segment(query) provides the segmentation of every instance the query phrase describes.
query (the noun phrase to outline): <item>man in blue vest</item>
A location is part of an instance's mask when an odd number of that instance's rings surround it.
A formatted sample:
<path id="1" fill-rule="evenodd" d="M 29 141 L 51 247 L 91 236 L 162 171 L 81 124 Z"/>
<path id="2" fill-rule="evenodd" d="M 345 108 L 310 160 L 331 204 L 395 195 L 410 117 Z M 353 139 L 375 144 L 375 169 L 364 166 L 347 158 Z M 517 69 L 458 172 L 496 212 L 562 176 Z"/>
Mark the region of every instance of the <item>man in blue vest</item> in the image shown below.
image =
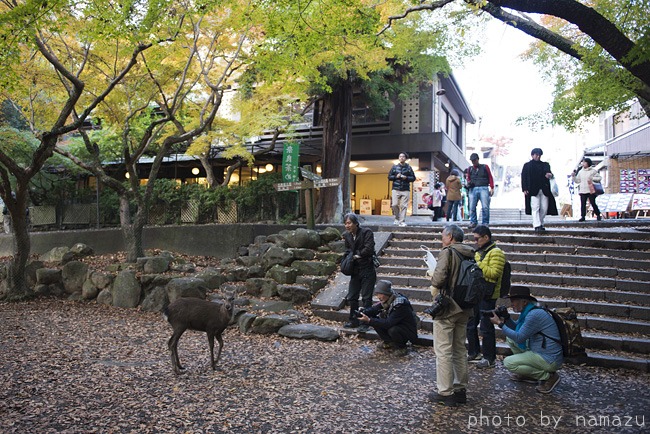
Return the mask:
<path id="1" fill-rule="evenodd" d="M 470 218 L 470 229 L 474 228 L 478 225 L 477 210 L 478 201 L 480 200 L 482 207 L 482 225 L 489 225 L 489 217 L 490 199 L 494 190 L 494 181 L 489 166 L 483 164 L 479 164 L 479 157 L 477 153 L 472 153 L 470 156 L 471 166 L 465 170 L 465 174 L 468 191 Z"/>

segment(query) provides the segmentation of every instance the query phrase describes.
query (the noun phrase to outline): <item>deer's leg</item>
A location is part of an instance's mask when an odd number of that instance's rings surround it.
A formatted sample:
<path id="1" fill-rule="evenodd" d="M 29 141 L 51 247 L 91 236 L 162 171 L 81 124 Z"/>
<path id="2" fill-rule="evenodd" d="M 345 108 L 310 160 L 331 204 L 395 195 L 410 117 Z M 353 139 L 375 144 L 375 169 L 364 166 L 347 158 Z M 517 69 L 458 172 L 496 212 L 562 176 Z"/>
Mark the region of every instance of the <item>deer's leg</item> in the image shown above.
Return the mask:
<path id="1" fill-rule="evenodd" d="M 222 351 L 223 343 L 223 339 L 220 333 L 216 335 L 216 336 L 219 346 L 217 355 L 215 363 L 215 366 L 218 362 Z"/>
<path id="2" fill-rule="evenodd" d="M 178 374 L 181 370 L 185 369 L 181 366 L 180 362 L 177 348 L 178 342 L 183 333 L 184 333 L 185 329 L 182 329 L 174 330 L 172 337 L 168 340 L 168 347 L 170 351 L 172 364 L 174 372 Z"/>
<path id="3" fill-rule="evenodd" d="M 214 351 L 214 336 L 213 334 L 208 332 L 207 334 L 209 345 L 210 352 L 211 366 L 212 370 L 215 370 Z"/>

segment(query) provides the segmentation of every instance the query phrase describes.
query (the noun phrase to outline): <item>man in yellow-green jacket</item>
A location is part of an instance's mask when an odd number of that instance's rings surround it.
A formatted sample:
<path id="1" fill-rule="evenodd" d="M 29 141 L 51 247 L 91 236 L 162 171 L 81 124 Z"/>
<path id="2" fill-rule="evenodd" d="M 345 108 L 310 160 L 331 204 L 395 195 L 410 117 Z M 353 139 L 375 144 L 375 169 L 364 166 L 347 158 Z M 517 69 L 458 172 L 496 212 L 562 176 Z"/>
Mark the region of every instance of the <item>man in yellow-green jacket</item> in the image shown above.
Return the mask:
<path id="1" fill-rule="evenodd" d="M 482 271 L 484 279 L 494 286 L 494 291 L 479 302 L 475 307 L 473 317 L 469 319 L 467 326 L 468 354 L 468 362 L 477 364 L 477 368 L 490 368 L 495 366 L 496 350 L 495 328 L 488 316 L 483 315 L 482 312 L 494 311 L 496 301 L 499 297 L 506 258 L 504 253 L 492 239 L 492 235 L 488 226 L 480 225 L 473 229 L 473 236 L 477 246 L 475 254 L 475 260 Z M 479 341 L 479 334 L 477 330 L 478 325 L 482 339 L 482 349 Z"/>

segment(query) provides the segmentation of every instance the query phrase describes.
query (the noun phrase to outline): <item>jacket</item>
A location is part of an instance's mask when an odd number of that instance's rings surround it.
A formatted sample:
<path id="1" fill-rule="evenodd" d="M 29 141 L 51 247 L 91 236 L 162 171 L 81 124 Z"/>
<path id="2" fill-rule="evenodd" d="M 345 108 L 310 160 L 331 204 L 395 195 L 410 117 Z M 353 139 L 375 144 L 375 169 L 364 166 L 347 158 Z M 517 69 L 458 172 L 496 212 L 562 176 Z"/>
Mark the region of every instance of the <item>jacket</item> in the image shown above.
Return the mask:
<path id="1" fill-rule="evenodd" d="M 401 164 L 393 165 L 389 173 L 388 178 L 391 181 L 393 181 L 392 190 L 406 191 L 410 191 L 410 183 L 414 182 L 416 178 L 413 170 L 410 165 L 406 164 L 402 165 Z M 396 175 L 401 174 L 407 178 L 397 178 Z"/>
<path id="2" fill-rule="evenodd" d="M 452 250 L 457 251 L 462 256 L 466 258 L 474 258 L 474 250 L 468 245 L 460 243 L 454 243 L 449 246 L 442 248 L 438 256 L 438 262 L 431 278 L 432 287 L 431 292 L 434 299 L 442 290 L 448 290 L 454 287 L 459 275 L 461 259 Z M 447 309 L 436 317 L 436 319 L 443 319 L 464 311 L 449 296 L 450 305 Z"/>
<path id="3" fill-rule="evenodd" d="M 407 297 L 399 293 L 395 292 L 388 300 L 386 304 L 378 303 L 363 311 L 370 319 L 369 325 L 375 328 L 380 328 L 387 331 L 391 328 L 400 325 L 404 327 L 415 336 L 417 336 L 417 327 L 416 316 L 410 303 Z"/>
<path id="4" fill-rule="evenodd" d="M 531 202 L 530 201 L 531 196 L 536 196 L 541 190 L 548 199 L 548 204 L 547 215 L 558 215 L 556 202 L 550 188 L 550 181 L 545 176 L 546 173 L 552 173 L 550 167 L 549 163 L 540 161 L 531 160 L 524 164 L 521 175 L 521 184 L 522 192 L 528 191 L 529 195 L 525 195 L 525 212 L 528 216 L 532 214 Z"/>
<path id="5" fill-rule="evenodd" d="M 592 182 L 601 182 L 601 176 L 597 170 L 592 166 L 591 166 L 587 168 L 582 168 L 573 178 L 574 183 L 578 184 L 578 190 L 580 194 L 590 194 L 589 183 Z"/>
<path id="6" fill-rule="evenodd" d="M 462 199 L 461 190 L 462 186 L 461 181 L 459 177 L 455 175 L 450 175 L 447 179 L 445 183 L 447 192 L 447 201 L 459 201 Z"/>
<path id="7" fill-rule="evenodd" d="M 372 260 L 372 258 L 375 253 L 375 244 L 373 231 L 368 228 L 359 226 L 357 232 L 356 238 L 353 238 L 352 234 L 346 231 L 343 235 L 346 248 L 346 254 L 351 252 L 354 256 L 359 254 L 360 258 L 354 261 L 354 269 L 369 267 L 374 267 Z M 356 274 L 355 270 L 352 274 Z"/>
<path id="8" fill-rule="evenodd" d="M 502 282 L 503 272 L 506 260 L 505 254 L 500 248 L 496 247 L 496 243 L 492 242 L 492 243 L 475 252 L 475 261 L 483 273 L 484 278 L 487 282 L 494 283 L 495 287 L 493 295 L 491 299 L 497 300 L 500 296 L 500 290 Z"/>
<path id="9" fill-rule="evenodd" d="M 468 189 L 474 187 L 489 186 L 492 190 L 494 187 L 494 181 L 489 166 L 480 163 L 477 167 L 471 166 L 466 169 L 465 173 Z"/>

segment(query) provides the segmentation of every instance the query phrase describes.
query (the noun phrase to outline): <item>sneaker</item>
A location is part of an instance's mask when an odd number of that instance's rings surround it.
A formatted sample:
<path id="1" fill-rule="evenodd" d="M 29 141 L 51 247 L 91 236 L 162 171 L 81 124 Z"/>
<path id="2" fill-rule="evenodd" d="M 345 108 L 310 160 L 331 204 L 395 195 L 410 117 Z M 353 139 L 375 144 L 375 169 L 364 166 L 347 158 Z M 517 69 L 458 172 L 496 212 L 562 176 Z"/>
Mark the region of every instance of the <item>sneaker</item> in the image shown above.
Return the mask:
<path id="1" fill-rule="evenodd" d="M 453 395 L 455 400 L 457 404 L 466 404 L 467 402 L 466 389 L 459 389 L 461 390 L 456 390 Z"/>
<path id="2" fill-rule="evenodd" d="M 597 221 L 601 221 L 602 220 L 602 216 L 600 215 L 597 216 Z"/>
<path id="3" fill-rule="evenodd" d="M 481 361 L 481 354 L 479 353 L 475 354 L 468 354 L 467 358 L 468 362 L 473 363 L 477 363 L 480 359 Z"/>
<path id="4" fill-rule="evenodd" d="M 458 403 L 457 402 L 453 394 L 446 396 L 441 395 L 436 392 L 432 392 L 427 395 L 430 402 L 449 407 L 456 407 Z"/>
<path id="5" fill-rule="evenodd" d="M 393 354 L 397 357 L 404 357 L 408 355 L 409 351 L 407 347 L 404 347 L 400 348 L 396 348 Z"/>
<path id="6" fill-rule="evenodd" d="M 581 217 L 578 221 L 579 222 L 585 222 L 585 217 Z"/>
<path id="7" fill-rule="evenodd" d="M 399 225 L 401 227 L 406 227 L 407 225 L 407 223 L 405 222 L 400 222 Z"/>
<path id="8" fill-rule="evenodd" d="M 513 373 L 510 375 L 510 379 L 517 382 L 523 382 L 531 384 L 536 384 L 539 382 L 538 381 L 530 377 L 525 376 L 520 374 Z"/>
<path id="9" fill-rule="evenodd" d="M 491 361 L 487 359 L 483 358 L 477 363 L 476 367 L 480 369 L 487 368 L 494 368 L 495 366 L 495 361 L 493 360 Z"/>
<path id="10" fill-rule="evenodd" d="M 551 392 L 560 381 L 560 376 L 556 372 L 552 372 L 548 379 L 540 382 L 536 389 L 539 393 L 547 394 Z"/>
<path id="11" fill-rule="evenodd" d="M 360 333 L 364 333 L 368 332 L 370 328 L 369 325 L 365 324 L 361 324 L 357 327 L 357 331 Z"/>
<path id="12" fill-rule="evenodd" d="M 391 350 L 393 347 L 391 343 L 390 342 L 382 341 L 377 344 L 377 350 Z"/>
<path id="13" fill-rule="evenodd" d="M 400 223 L 398 219 L 395 219 L 393 224 L 396 225 L 398 225 Z"/>
<path id="14" fill-rule="evenodd" d="M 543 225 L 539 227 L 540 231 L 546 231 L 546 229 Z"/>
<path id="15" fill-rule="evenodd" d="M 344 323 L 343 327 L 346 328 L 355 328 L 359 327 L 359 322 L 357 321 L 349 321 L 345 323 Z"/>
<path id="16" fill-rule="evenodd" d="M 473 229 L 477 227 L 478 224 L 476 223 L 471 223 L 468 227 L 469 229 Z"/>

